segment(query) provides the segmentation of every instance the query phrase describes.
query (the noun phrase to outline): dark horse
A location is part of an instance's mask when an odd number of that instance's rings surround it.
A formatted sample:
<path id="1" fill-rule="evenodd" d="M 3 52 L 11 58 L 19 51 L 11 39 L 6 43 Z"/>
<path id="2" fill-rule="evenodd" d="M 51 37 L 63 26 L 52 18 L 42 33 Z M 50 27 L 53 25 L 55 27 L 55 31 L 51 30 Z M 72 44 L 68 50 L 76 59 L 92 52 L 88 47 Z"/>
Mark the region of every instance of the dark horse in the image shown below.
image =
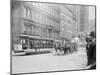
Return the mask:
<path id="1" fill-rule="evenodd" d="M 63 44 L 57 43 L 55 46 L 55 48 L 56 52 L 59 56 L 62 52 L 65 56 L 65 54 L 69 54 L 69 53 L 71 49 L 69 45 L 65 44 L 61 45 Z"/>

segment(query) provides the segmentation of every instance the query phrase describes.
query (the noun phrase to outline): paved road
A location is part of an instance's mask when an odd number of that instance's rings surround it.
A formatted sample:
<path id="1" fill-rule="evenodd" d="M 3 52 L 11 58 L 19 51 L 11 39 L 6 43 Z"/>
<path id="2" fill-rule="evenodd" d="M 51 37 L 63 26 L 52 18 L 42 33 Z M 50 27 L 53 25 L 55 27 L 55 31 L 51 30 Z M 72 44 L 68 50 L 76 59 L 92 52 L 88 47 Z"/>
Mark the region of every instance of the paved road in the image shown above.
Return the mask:
<path id="1" fill-rule="evenodd" d="M 84 69 L 84 67 L 86 67 L 87 60 L 86 57 L 87 59 L 86 55 L 85 50 L 84 48 L 79 48 L 79 51 L 76 53 L 71 54 L 67 55 L 63 55 L 59 56 L 53 54 L 55 53 L 50 53 L 37 55 L 33 55 L 21 56 L 12 56 L 12 73 L 24 73 L 35 72 L 39 72 L 52 71 L 67 70 L 71 70 Z"/>

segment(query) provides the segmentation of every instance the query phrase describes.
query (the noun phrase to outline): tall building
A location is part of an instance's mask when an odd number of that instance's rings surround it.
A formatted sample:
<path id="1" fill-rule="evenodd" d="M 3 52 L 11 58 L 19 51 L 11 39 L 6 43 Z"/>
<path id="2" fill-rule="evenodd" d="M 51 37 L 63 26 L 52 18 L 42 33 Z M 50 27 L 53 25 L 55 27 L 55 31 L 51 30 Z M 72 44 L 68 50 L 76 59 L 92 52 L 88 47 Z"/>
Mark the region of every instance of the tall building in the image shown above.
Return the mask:
<path id="1" fill-rule="evenodd" d="M 75 5 L 74 6 L 72 5 L 54 4 L 45 3 L 33 2 L 26 2 L 12 1 L 11 6 L 11 31 L 12 45 L 12 49 L 15 49 L 13 48 L 15 44 L 21 44 L 23 47 L 23 49 L 28 49 L 35 48 L 36 44 L 40 44 L 37 46 L 44 48 L 51 48 L 53 47 L 53 43 L 54 41 L 58 41 L 62 40 L 62 41 L 70 39 L 72 39 L 73 36 L 78 36 L 79 32 L 86 32 L 88 29 L 88 7 Z"/>
<path id="2" fill-rule="evenodd" d="M 54 4 L 39 3 L 31 2 L 20 2 L 14 1 L 13 3 L 12 1 L 11 8 L 11 25 L 12 29 L 11 27 L 12 36 L 11 34 L 12 40 L 12 46 L 13 44 L 12 49 L 16 43 L 18 44 L 22 44 L 23 48 L 26 49 L 35 48 L 35 45 L 38 44 L 40 44 L 37 46 L 44 48 L 49 48 L 53 47 L 53 42 L 54 40 L 58 40 L 59 39 L 60 31 L 60 23 L 59 25 L 60 19 L 60 12 L 58 6 Z"/>
<path id="3" fill-rule="evenodd" d="M 96 29 L 96 7 L 95 6 L 91 6 L 90 8 L 89 6 L 89 29 L 88 27 L 89 32 L 97 30 Z"/>
<path id="4" fill-rule="evenodd" d="M 89 6 L 80 6 L 80 32 L 87 32 L 88 31 L 89 21 Z"/>
<path id="5" fill-rule="evenodd" d="M 84 38 L 92 31 L 95 31 L 95 7 L 93 6 L 80 6 L 80 12 L 79 16 L 80 14 L 79 19 L 79 33 L 82 41 L 86 41 L 85 40 Z M 90 8 L 92 8 L 92 11 L 90 11 Z"/>
<path id="6" fill-rule="evenodd" d="M 89 19 L 89 32 L 94 31 L 96 31 L 96 26 L 95 19 L 91 19 L 90 21 Z"/>
<path id="7" fill-rule="evenodd" d="M 60 33 L 61 38 L 71 39 L 72 37 L 77 35 L 77 30 L 78 32 L 77 26 L 78 28 L 78 23 L 76 17 L 77 19 L 77 17 L 76 13 L 77 15 L 76 11 L 77 7 L 75 7 L 72 5 L 61 5 L 61 16 L 60 29 L 61 30 Z"/>
<path id="8" fill-rule="evenodd" d="M 73 19 L 77 22 L 75 24 L 77 25 L 72 27 L 77 27 L 75 28 L 76 30 L 76 34 L 74 35 L 78 36 L 80 31 L 80 6 L 79 5 L 75 5 L 73 8 Z"/>

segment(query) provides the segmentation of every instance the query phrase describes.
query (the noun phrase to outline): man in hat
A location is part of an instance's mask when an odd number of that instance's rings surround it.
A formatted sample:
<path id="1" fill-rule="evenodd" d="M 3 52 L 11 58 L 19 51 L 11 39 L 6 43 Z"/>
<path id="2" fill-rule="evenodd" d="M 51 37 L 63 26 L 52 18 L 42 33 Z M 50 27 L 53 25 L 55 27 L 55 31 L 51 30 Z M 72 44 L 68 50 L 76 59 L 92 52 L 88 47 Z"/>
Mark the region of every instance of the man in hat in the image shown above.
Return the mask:
<path id="1" fill-rule="evenodd" d="M 96 67 L 96 38 L 95 40 L 96 37 L 95 32 L 91 32 L 89 36 L 89 41 L 88 39 L 87 45 L 90 45 L 85 47 L 87 47 L 87 54 L 88 62 L 87 67 L 88 65 L 89 69 L 95 69 Z M 86 41 L 87 41 L 87 40 L 86 39 Z"/>

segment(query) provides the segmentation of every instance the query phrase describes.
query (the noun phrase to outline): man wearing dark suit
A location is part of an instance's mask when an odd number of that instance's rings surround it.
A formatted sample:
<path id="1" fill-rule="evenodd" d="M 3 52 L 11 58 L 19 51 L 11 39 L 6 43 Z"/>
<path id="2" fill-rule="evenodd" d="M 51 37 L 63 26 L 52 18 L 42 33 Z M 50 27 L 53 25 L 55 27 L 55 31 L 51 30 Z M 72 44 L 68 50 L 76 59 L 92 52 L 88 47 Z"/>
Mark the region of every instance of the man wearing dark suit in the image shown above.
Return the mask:
<path id="1" fill-rule="evenodd" d="M 87 54 L 88 62 L 87 66 L 90 66 L 89 69 L 95 69 L 96 67 L 96 43 L 95 36 L 95 32 L 91 32 L 89 36 L 92 38 L 90 39 L 89 39 L 86 47 L 87 49 Z M 87 41 L 87 40 L 86 39 L 86 41 Z M 89 45 L 89 46 L 88 47 L 88 45 Z"/>

